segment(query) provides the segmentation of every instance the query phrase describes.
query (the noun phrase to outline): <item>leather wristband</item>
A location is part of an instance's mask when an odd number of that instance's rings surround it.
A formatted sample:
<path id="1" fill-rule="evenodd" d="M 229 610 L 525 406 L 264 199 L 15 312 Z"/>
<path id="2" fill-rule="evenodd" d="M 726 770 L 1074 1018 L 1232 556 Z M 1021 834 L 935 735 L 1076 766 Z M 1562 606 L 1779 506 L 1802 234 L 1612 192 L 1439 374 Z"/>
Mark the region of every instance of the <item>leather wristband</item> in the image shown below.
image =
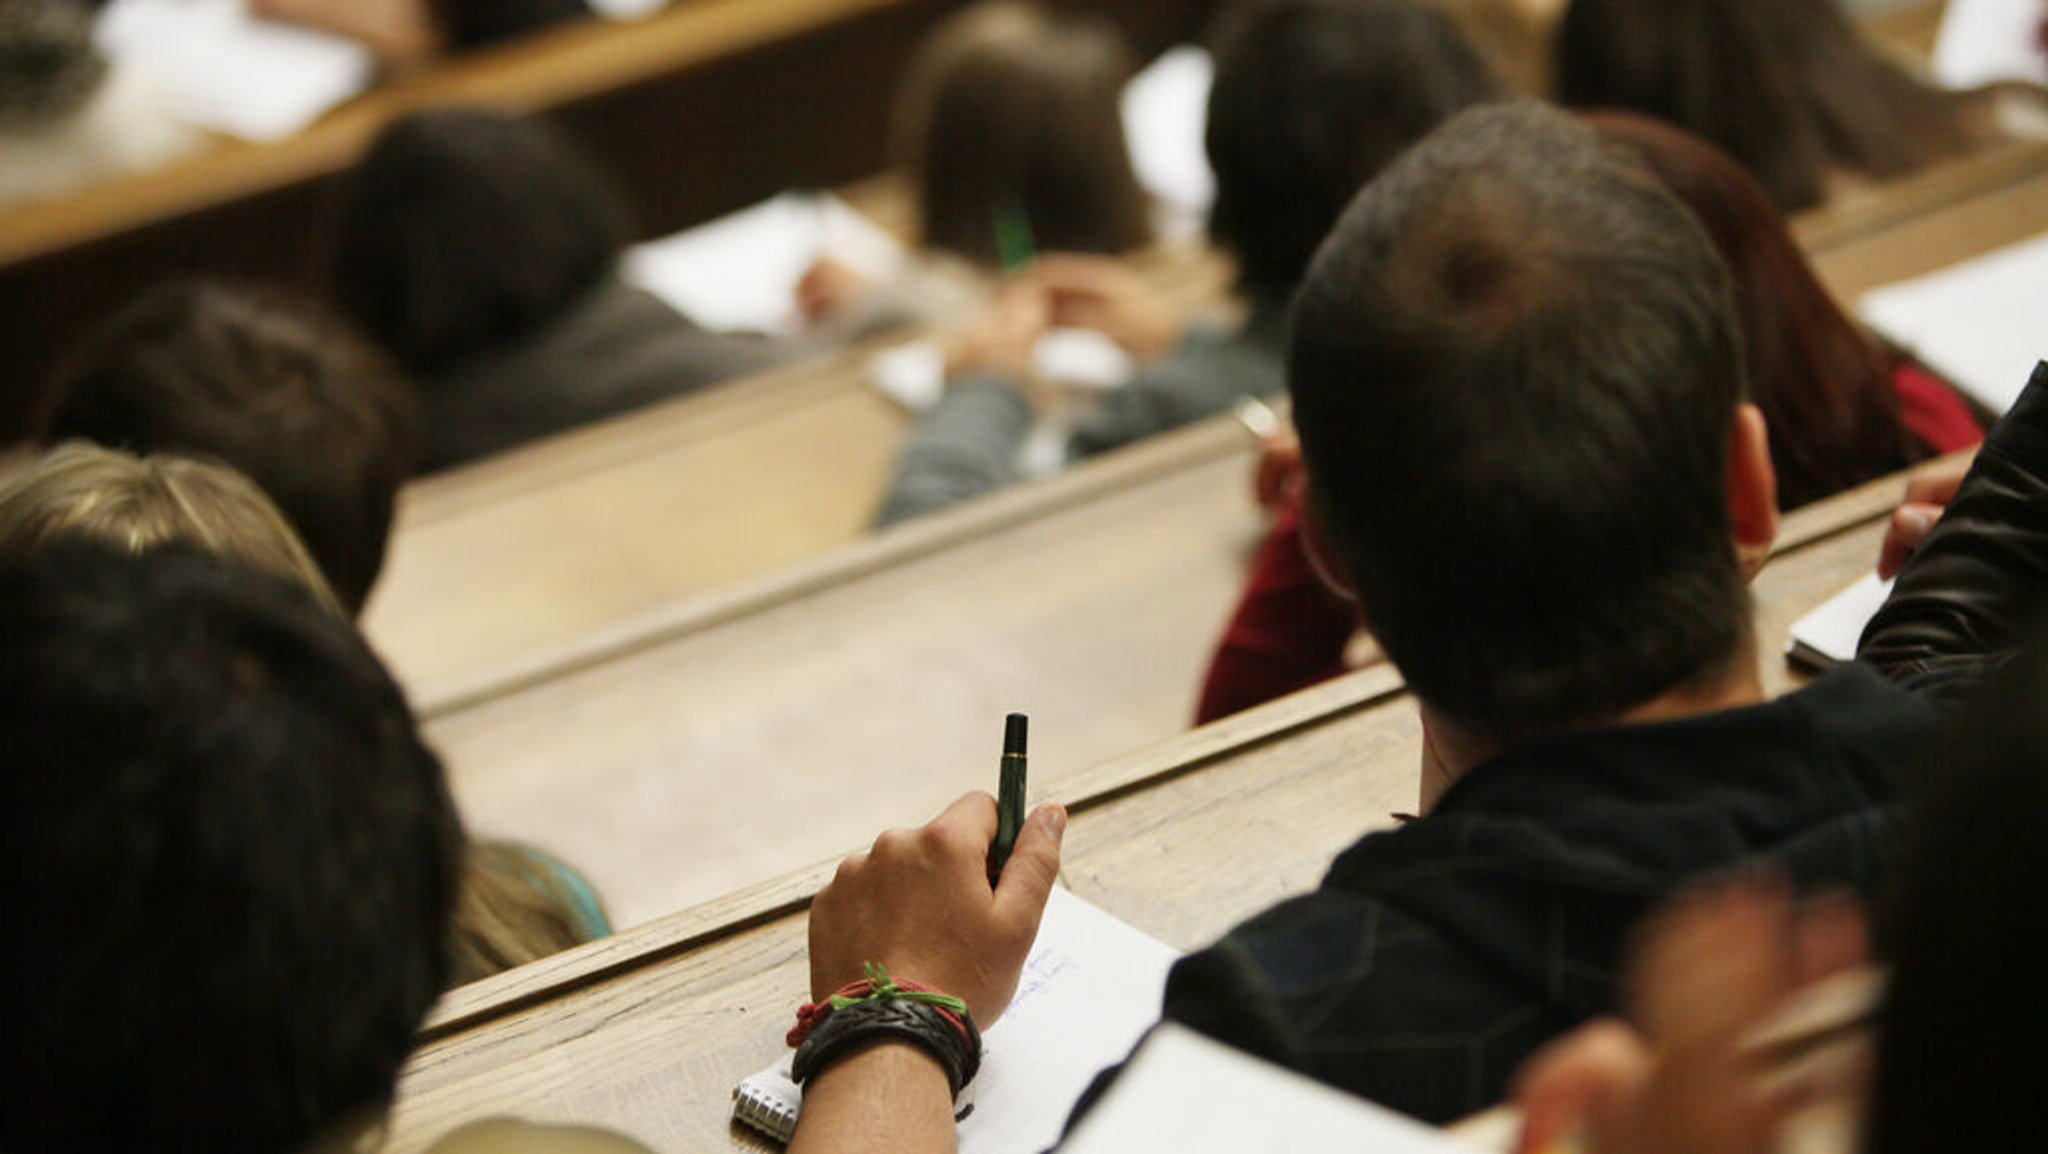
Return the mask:
<path id="1" fill-rule="evenodd" d="M 958 1016 L 965 1033 L 941 1010 L 919 1001 L 880 996 L 836 1009 L 813 1029 L 793 1056 L 792 1079 L 800 1086 L 838 1060 L 878 1042 L 895 1039 L 912 1040 L 933 1054 L 946 1072 L 952 1096 L 956 1099 L 977 1073 L 981 1056 L 981 1034 L 967 1015 Z"/>

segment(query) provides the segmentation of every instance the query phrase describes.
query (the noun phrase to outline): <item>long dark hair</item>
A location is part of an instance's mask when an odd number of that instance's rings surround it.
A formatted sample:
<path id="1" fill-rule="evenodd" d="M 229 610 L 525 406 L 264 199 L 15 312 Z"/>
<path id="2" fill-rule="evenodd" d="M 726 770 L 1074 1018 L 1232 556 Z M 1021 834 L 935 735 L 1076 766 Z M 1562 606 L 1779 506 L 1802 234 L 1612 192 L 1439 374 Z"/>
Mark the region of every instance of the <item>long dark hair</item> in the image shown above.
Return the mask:
<path id="1" fill-rule="evenodd" d="M 1754 399 L 1766 416 L 1782 508 L 1795 507 L 1897 470 L 1927 454 L 1902 426 L 1898 398 L 1891 380 L 1892 358 L 1844 313 L 1818 279 L 1762 187 L 1735 160 L 1696 137 L 1646 117 L 1599 112 L 1588 117 L 1606 136 L 1631 150 L 1698 217 L 1729 268 L 1744 332 L 1746 360 Z"/>
<path id="2" fill-rule="evenodd" d="M 1669 120 L 1720 146 L 1752 172 L 1786 213 L 1813 207 L 1824 199 L 1826 175 L 1837 166 L 1880 178 L 1899 175 L 1965 149 L 1971 141 L 1961 98 L 1920 82 L 1867 43 L 1834 0 L 1571 0 L 1554 44 L 1558 100 L 1571 107 L 1623 107 Z"/>
<path id="3" fill-rule="evenodd" d="M 1026 225 L 1036 249 L 1116 254 L 1142 246 L 1151 239 L 1147 199 L 1133 171 L 1119 109 L 1120 92 L 1135 69 L 1134 59 L 1114 27 L 1098 17 L 1048 14 L 1028 3 L 979 4 L 939 27 L 920 49 L 901 88 L 895 129 L 897 158 L 917 173 L 925 245 L 995 268 L 1006 259 L 1004 229 Z"/>

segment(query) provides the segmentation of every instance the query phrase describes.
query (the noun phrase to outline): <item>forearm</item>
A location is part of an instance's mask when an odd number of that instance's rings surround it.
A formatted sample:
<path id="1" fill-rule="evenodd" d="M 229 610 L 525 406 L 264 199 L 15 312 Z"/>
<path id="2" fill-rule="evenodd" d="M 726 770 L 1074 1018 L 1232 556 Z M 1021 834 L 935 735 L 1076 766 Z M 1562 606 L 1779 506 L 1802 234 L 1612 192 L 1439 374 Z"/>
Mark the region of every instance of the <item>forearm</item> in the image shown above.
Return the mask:
<path id="1" fill-rule="evenodd" d="M 954 383 L 936 408 L 922 420 L 903 451 L 892 486 L 876 523 L 886 525 L 927 513 L 994 490 L 1018 479 L 1016 457 L 1032 426 L 1035 415 L 1021 390 L 1001 378 L 975 375 Z"/>
<path id="2" fill-rule="evenodd" d="M 913 1042 L 884 1041 L 836 1063 L 813 1078 L 806 1089 L 798 1126 L 788 1154 L 841 1154 L 888 1151 L 903 1154 L 947 1154 L 957 1148 L 947 1073 L 932 1055 Z"/>

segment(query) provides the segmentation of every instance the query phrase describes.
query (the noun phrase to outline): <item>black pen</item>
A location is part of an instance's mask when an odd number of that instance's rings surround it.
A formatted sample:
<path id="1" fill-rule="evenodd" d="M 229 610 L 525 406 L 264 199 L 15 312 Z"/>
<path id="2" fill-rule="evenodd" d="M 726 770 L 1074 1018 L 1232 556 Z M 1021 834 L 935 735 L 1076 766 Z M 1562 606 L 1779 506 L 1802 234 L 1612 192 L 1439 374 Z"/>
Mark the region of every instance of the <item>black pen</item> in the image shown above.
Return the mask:
<path id="1" fill-rule="evenodd" d="M 1020 713 L 1009 713 L 1006 719 L 998 798 L 998 822 L 996 836 L 988 855 L 988 876 L 991 886 L 995 886 L 1012 851 L 1025 817 L 1027 716 Z"/>

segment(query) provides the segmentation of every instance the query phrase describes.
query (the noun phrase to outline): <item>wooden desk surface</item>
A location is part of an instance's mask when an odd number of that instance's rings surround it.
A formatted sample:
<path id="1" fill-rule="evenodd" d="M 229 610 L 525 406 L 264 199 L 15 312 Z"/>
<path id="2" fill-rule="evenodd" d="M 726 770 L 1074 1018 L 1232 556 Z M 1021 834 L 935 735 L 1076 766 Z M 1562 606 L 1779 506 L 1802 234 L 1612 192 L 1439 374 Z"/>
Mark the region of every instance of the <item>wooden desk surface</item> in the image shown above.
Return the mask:
<path id="1" fill-rule="evenodd" d="M 1201 668 L 1239 588 L 1243 563 L 1261 528 L 1247 492 L 1252 440 L 1228 416 L 1032 485 L 886 532 L 813 563 L 739 589 L 678 604 L 669 620 L 650 622 L 624 650 L 598 640 L 591 663 L 429 718 L 428 734 L 449 762 L 458 802 L 478 830 L 539 840 L 587 870 L 627 925 L 732 891 L 858 840 L 894 813 L 933 809 L 984 780 L 1000 747 L 1000 716 L 1015 709 L 1034 715 L 1034 768 L 1045 783 L 1179 731 L 1187 725 Z"/>
<path id="2" fill-rule="evenodd" d="M 832 868 L 825 864 L 450 995 L 403 1077 L 392 1150 L 414 1151 L 453 1125 L 498 1113 L 614 1127 L 668 1151 L 754 1147 L 728 1124 L 730 1085 L 778 1056 L 786 1016 L 805 987 L 803 904 Z M 1177 947 L 1196 948 L 1257 909 L 1313 885 L 1336 852 L 1414 802 L 1420 735 L 1412 706 L 1387 666 L 1363 671 L 1073 776 L 1041 796 L 1065 800 L 1076 813 L 1066 840 L 1066 880 L 1081 895 Z M 1836 498 L 1788 519 L 1777 556 L 1756 585 L 1757 629 L 1772 690 L 1781 692 L 1794 680 L 1778 654 L 1792 620 L 1867 570 L 1900 481 L 1893 477 Z M 930 810 L 906 804 L 888 819 L 908 825 Z"/>

